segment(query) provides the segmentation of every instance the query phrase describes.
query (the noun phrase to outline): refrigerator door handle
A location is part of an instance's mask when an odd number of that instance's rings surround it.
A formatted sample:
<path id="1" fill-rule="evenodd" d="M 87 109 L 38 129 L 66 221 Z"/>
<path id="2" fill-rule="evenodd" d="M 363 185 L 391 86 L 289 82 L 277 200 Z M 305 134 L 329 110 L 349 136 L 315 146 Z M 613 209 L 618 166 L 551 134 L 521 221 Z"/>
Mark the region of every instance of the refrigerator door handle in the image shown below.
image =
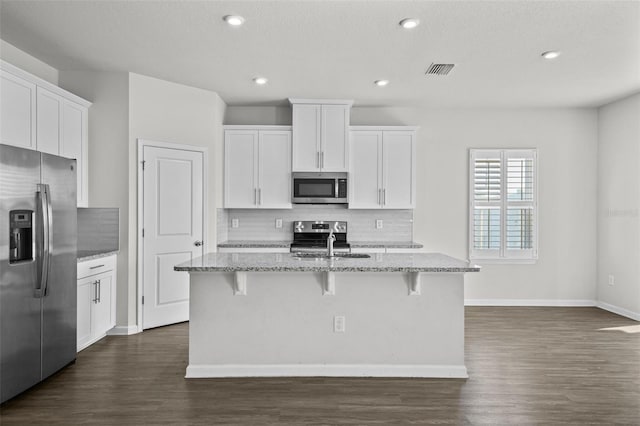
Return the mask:
<path id="1" fill-rule="evenodd" d="M 37 193 L 40 204 L 40 212 L 42 232 L 42 246 L 38 251 L 41 263 L 40 278 L 38 281 L 38 286 L 33 293 L 36 298 L 41 298 L 45 296 L 47 291 L 48 278 L 50 266 L 50 259 L 52 248 L 51 234 L 52 216 L 52 210 L 49 195 L 49 186 L 46 184 L 37 184 L 38 189 Z"/>

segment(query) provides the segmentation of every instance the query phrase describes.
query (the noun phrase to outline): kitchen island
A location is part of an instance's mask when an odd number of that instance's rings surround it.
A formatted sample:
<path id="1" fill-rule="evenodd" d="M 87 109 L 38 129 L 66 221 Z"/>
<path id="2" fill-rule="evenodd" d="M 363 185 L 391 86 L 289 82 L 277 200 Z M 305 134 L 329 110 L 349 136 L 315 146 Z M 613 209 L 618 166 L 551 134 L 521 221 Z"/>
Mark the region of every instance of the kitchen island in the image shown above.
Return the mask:
<path id="1" fill-rule="evenodd" d="M 328 376 L 416 377 L 468 377 L 464 361 L 464 273 L 480 271 L 478 267 L 442 254 L 373 254 L 368 258 L 297 256 L 287 253 L 211 253 L 176 266 L 174 270 L 190 272 L 189 363 L 185 377 Z"/>

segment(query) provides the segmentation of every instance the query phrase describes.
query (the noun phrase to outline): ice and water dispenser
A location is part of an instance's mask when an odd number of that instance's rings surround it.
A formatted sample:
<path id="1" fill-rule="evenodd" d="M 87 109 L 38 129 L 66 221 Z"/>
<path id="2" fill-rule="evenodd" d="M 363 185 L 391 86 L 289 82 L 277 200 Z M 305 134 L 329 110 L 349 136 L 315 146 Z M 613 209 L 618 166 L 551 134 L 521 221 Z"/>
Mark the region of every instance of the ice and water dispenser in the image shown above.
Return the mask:
<path id="1" fill-rule="evenodd" d="M 10 263 L 14 263 L 33 260 L 33 211 L 29 210 L 14 210 L 10 212 Z"/>

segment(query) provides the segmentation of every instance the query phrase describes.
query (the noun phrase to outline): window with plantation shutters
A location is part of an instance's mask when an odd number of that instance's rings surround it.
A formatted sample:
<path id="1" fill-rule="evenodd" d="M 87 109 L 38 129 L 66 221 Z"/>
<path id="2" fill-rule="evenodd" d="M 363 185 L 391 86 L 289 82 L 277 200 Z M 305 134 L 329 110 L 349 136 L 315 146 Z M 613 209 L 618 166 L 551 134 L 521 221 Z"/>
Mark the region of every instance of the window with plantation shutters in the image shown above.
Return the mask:
<path id="1" fill-rule="evenodd" d="M 470 178 L 469 247 L 470 259 L 490 259 L 510 261 L 517 260 L 535 260 L 537 256 L 537 223 L 536 154 L 535 150 L 470 150 Z"/>

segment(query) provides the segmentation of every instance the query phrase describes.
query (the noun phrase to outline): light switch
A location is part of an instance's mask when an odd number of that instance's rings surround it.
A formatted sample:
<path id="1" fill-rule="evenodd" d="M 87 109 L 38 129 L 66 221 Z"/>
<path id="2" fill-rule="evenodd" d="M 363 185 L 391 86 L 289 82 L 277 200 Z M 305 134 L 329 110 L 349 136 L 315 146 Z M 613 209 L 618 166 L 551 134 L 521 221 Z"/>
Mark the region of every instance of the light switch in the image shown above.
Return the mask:
<path id="1" fill-rule="evenodd" d="M 231 222 L 231 227 L 234 228 L 238 228 L 239 226 L 239 219 L 235 218 L 233 218 Z"/>

